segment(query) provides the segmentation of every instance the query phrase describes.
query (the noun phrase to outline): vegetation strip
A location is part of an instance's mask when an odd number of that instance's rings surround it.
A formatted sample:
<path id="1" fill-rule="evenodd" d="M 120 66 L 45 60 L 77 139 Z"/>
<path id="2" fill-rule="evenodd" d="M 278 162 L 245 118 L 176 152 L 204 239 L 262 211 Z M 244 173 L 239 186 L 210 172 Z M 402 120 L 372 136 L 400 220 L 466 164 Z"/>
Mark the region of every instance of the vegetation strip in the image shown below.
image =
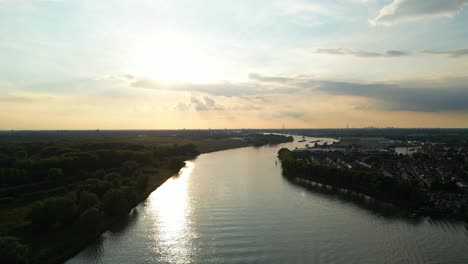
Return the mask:
<path id="1" fill-rule="evenodd" d="M 420 191 L 412 186 L 400 183 L 391 177 L 387 177 L 380 173 L 346 169 L 340 169 L 323 166 L 307 163 L 300 159 L 297 159 L 293 152 L 285 148 L 281 148 L 278 153 L 278 156 L 281 161 L 282 170 L 285 177 L 296 177 L 312 181 L 358 192 L 383 201 L 388 202 L 407 208 L 414 208 L 422 204 L 425 199 Z"/>

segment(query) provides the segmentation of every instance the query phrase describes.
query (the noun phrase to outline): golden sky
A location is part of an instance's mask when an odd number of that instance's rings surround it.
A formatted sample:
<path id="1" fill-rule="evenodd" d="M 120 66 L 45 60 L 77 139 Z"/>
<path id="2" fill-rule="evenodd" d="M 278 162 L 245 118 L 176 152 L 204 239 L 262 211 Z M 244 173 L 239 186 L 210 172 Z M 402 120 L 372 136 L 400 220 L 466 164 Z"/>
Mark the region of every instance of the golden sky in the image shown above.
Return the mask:
<path id="1" fill-rule="evenodd" d="M 468 1 L 408 0 L 356 0 L 322 1 L 292 0 L 188 1 L 184 0 L 160 1 L 25 0 L 0 0 L 0 129 L 157 129 L 180 128 L 278 128 L 284 125 L 291 128 L 382 127 L 468 127 Z"/>

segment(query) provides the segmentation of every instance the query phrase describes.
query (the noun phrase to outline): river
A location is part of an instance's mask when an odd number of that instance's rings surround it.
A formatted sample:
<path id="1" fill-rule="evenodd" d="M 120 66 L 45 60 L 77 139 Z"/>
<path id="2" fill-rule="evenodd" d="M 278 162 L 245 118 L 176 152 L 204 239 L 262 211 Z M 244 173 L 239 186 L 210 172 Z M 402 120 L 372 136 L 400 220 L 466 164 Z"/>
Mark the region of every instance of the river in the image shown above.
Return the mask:
<path id="1" fill-rule="evenodd" d="M 204 154 L 189 162 L 178 175 L 172 177 L 133 210 L 128 219 L 102 235 L 100 239 L 69 260 L 68 264 L 93 263 L 308 263 L 461 263 L 468 264 L 468 225 L 463 222 L 437 220 L 423 217 L 415 219 L 407 216 L 395 208 L 325 188 L 305 186 L 282 177 L 280 163 L 275 164 L 277 150 L 282 147 L 293 148 L 297 146 L 303 147 L 305 143 L 299 143 L 297 141 L 276 146 L 250 147 Z"/>

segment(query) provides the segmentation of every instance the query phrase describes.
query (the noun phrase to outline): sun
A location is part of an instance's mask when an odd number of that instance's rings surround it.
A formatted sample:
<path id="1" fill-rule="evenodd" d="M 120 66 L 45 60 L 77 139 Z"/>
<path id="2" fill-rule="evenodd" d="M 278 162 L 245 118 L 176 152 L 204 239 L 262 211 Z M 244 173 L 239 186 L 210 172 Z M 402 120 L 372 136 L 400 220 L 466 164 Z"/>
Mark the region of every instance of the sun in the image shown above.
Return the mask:
<path id="1" fill-rule="evenodd" d="M 170 33 L 150 38 L 145 38 L 138 42 L 132 53 L 131 65 L 130 70 L 132 74 L 149 78 L 165 83 L 207 83 L 215 80 L 221 71 L 214 55 L 210 53 L 210 48 L 190 37 L 179 34 Z"/>

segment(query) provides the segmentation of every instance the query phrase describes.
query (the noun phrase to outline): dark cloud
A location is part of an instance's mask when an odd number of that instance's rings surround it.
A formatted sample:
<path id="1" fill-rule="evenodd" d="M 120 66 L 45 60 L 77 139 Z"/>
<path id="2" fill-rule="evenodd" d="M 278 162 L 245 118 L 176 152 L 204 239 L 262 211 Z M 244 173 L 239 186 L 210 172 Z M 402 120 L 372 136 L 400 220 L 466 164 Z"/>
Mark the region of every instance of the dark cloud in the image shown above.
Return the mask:
<path id="1" fill-rule="evenodd" d="M 385 52 L 385 56 L 390 57 L 397 57 L 409 55 L 409 53 L 405 51 L 397 50 L 389 50 Z"/>
<path id="2" fill-rule="evenodd" d="M 443 51 L 429 50 L 421 51 L 426 54 L 444 55 L 448 55 L 455 58 L 464 56 L 468 56 L 468 49 L 458 49 L 456 50 L 449 50 Z"/>
<path id="3" fill-rule="evenodd" d="M 399 50 L 389 50 L 382 53 L 377 52 L 373 52 L 361 50 L 343 49 L 342 48 L 336 49 L 324 49 L 320 48 L 315 51 L 315 53 L 322 54 L 336 55 L 353 56 L 364 58 L 388 57 L 400 57 L 410 55 L 408 52 Z"/>
<path id="4" fill-rule="evenodd" d="M 395 111 L 410 111 L 429 112 L 452 111 L 468 111 L 468 105 L 466 99 L 468 96 L 468 82 L 464 85 L 459 85 L 460 80 L 456 79 L 451 80 L 449 79 L 442 83 L 418 82 L 410 82 L 403 84 L 356 83 L 328 81 L 321 81 L 318 90 L 333 95 L 356 96 L 365 97 L 374 100 L 373 108 Z"/>
<path id="5" fill-rule="evenodd" d="M 431 17 L 453 17 L 468 5 L 468 0 L 394 0 L 382 8 L 374 19 L 369 20 L 370 23 L 374 25 L 389 25 L 404 21 L 413 20 Z"/>
<path id="6" fill-rule="evenodd" d="M 313 78 L 301 77 L 289 78 L 289 84 L 293 85 L 289 91 L 319 91 L 331 95 L 352 96 L 356 96 L 368 98 L 373 102 L 372 106 L 366 106 L 366 108 L 372 107 L 384 110 L 399 111 L 412 111 L 429 112 L 452 111 L 468 111 L 468 78 L 449 78 L 437 81 L 418 80 L 395 83 L 370 83 L 348 82 L 329 80 L 318 80 Z M 275 80 L 274 76 L 262 76 L 260 79 Z M 278 79 L 279 83 L 283 83 L 283 79 Z"/>

